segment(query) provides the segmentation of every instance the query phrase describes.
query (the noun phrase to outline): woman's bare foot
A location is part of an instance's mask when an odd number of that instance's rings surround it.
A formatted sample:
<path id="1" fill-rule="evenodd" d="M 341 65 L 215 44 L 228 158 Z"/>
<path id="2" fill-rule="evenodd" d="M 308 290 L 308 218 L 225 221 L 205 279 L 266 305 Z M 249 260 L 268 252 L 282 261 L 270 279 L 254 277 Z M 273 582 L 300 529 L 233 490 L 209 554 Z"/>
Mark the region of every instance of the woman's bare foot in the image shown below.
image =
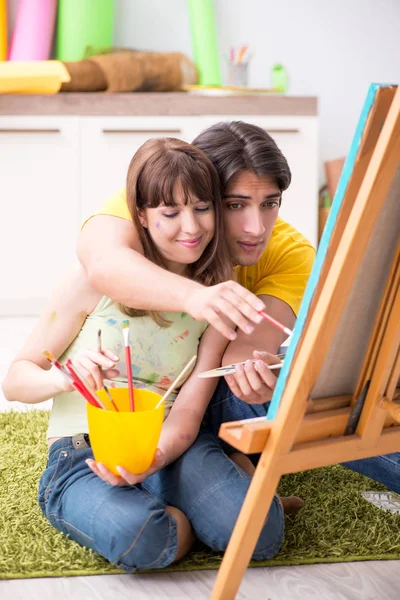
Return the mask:
<path id="1" fill-rule="evenodd" d="M 280 499 L 282 503 L 284 511 L 284 514 L 294 514 L 298 512 L 304 505 L 304 501 L 300 498 L 295 496 L 291 496 L 287 497 L 280 497 Z"/>

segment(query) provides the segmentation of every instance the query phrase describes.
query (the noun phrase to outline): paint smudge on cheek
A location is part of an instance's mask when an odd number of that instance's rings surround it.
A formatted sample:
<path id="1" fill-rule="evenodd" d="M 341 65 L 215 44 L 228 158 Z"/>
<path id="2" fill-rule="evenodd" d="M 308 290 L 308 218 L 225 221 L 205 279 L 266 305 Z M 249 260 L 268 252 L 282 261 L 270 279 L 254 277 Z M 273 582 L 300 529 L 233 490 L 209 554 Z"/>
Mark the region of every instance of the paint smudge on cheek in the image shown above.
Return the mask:
<path id="1" fill-rule="evenodd" d="M 156 228 L 161 231 L 162 229 L 160 221 L 156 221 Z"/>

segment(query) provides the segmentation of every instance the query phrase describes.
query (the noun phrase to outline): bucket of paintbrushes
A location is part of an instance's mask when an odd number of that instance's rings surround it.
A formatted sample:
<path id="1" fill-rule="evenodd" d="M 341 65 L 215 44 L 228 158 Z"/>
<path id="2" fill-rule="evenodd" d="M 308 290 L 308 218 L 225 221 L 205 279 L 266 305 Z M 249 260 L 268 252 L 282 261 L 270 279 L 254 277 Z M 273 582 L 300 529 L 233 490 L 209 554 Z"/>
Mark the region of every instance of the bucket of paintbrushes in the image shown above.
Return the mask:
<path id="1" fill-rule="evenodd" d="M 104 390 L 96 392 L 108 409 L 99 408 L 87 403 L 87 411 L 90 440 L 95 460 L 104 464 L 109 470 L 118 475 L 117 466 L 123 467 L 133 474 L 139 474 L 145 472 L 150 466 L 153 460 L 161 432 L 164 414 L 164 404 L 156 408 L 162 396 L 147 390 L 135 389 L 134 394 L 135 408 L 134 412 L 130 411 L 129 402 L 129 388 L 110 388 L 109 391 L 118 411 L 113 407 Z"/>

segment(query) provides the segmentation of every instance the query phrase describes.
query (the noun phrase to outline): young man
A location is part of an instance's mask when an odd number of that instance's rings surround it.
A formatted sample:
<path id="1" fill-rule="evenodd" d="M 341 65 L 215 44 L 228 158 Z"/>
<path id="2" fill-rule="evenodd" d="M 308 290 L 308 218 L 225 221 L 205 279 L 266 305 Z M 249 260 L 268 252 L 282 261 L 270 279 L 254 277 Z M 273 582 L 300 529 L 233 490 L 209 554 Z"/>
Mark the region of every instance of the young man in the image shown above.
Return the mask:
<path id="1" fill-rule="evenodd" d="M 231 340 L 222 361 L 223 365 L 258 357 L 257 372 L 250 360 L 233 375 L 220 380 L 208 410 L 209 426 L 216 435 L 222 422 L 265 415 L 276 378 L 263 362 L 272 363 L 284 339 L 280 331 L 259 317 L 257 312 L 264 306 L 269 313 L 288 327 L 293 327 L 315 256 L 315 250 L 302 235 L 277 216 L 283 193 L 290 184 L 291 174 L 286 160 L 271 137 L 261 128 L 243 122 L 218 123 L 199 135 L 193 143 L 207 154 L 216 168 L 222 183 L 227 243 L 237 268 L 237 282 L 229 282 L 207 288 L 158 268 L 142 256 L 142 249 L 127 210 L 124 190 L 105 202 L 104 207 L 89 220 L 80 235 L 78 246 L 78 256 L 87 272 L 91 284 L 103 293 L 126 305 L 138 308 L 187 312 L 196 319 L 205 319 Z M 388 455 L 355 461 L 344 465 L 379 481 L 400 494 L 400 452 Z M 221 315 L 227 315 L 239 328 L 237 335 L 221 320 Z M 154 294 L 154 280 L 163 293 Z M 258 323 L 255 329 L 250 322 Z"/>
<path id="2" fill-rule="evenodd" d="M 264 306 L 267 312 L 292 329 L 315 256 L 315 250 L 307 240 L 291 226 L 278 217 L 283 192 L 290 185 L 291 173 L 286 160 L 272 138 L 261 128 L 241 122 L 218 123 L 199 135 L 193 143 L 207 154 L 216 168 L 222 184 L 227 243 L 233 261 L 237 266 L 237 282 L 229 282 L 208 288 L 160 269 L 145 259 L 126 205 L 125 191 L 116 194 L 88 221 L 80 235 L 78 255 L 93 286 L 118 301 L 137 308 L 187 312 L 197 319 L 205 319 L 232 340 L 224 354 L 223 365 L 253 358 L 254 351 L 263 351 L 254 355 L 258 360 L 257 367 L 249 360 L 244 368 L 238 367 L 237 373 L 228 378 L 230 389 L 237 397 L 251 404 L 263 404 L 270 399 L 276 378 L 264 363 L 276 362 L 275 356 L 285 337 L 280 331 L 259 316 L 256 311 Z M 231 331 L 220 317 L 225 314 L 239 327 L 237 334 Z M 154 295 L 154 280 L 163 293 Z M 253 328 L 250 322 L 259 323 Z"/>

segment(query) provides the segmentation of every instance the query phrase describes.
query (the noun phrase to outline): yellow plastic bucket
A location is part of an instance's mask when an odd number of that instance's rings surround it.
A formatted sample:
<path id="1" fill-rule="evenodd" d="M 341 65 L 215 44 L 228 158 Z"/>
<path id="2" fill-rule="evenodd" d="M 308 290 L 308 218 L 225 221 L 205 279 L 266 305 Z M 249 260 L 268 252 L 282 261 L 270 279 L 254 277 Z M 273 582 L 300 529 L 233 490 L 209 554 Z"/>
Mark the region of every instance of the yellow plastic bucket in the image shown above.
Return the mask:
<path id="1" fill-rule="evenodd" d="M 164 403 L 158 409 L 154 409 L 162 396 L 147 390 L 135 389 L 134 393 L 135 409 L 134 413 L 129 411 L 129 392 L 127 388 L 110 388 L 110 393 L 119 411 L 118 413 L 113 409 L 104 390 L 97 392 L 109 410 L 100 409 L 87 403 L 87 411 L 90 440 L 95 459 L 105 465 L 109 470 L 118 475 L 117 466 L 123 467 L 133 474 L 140 474 L 147 470 L 152 463 L 159 439 L 163 422 L 164 410 Z"/>

